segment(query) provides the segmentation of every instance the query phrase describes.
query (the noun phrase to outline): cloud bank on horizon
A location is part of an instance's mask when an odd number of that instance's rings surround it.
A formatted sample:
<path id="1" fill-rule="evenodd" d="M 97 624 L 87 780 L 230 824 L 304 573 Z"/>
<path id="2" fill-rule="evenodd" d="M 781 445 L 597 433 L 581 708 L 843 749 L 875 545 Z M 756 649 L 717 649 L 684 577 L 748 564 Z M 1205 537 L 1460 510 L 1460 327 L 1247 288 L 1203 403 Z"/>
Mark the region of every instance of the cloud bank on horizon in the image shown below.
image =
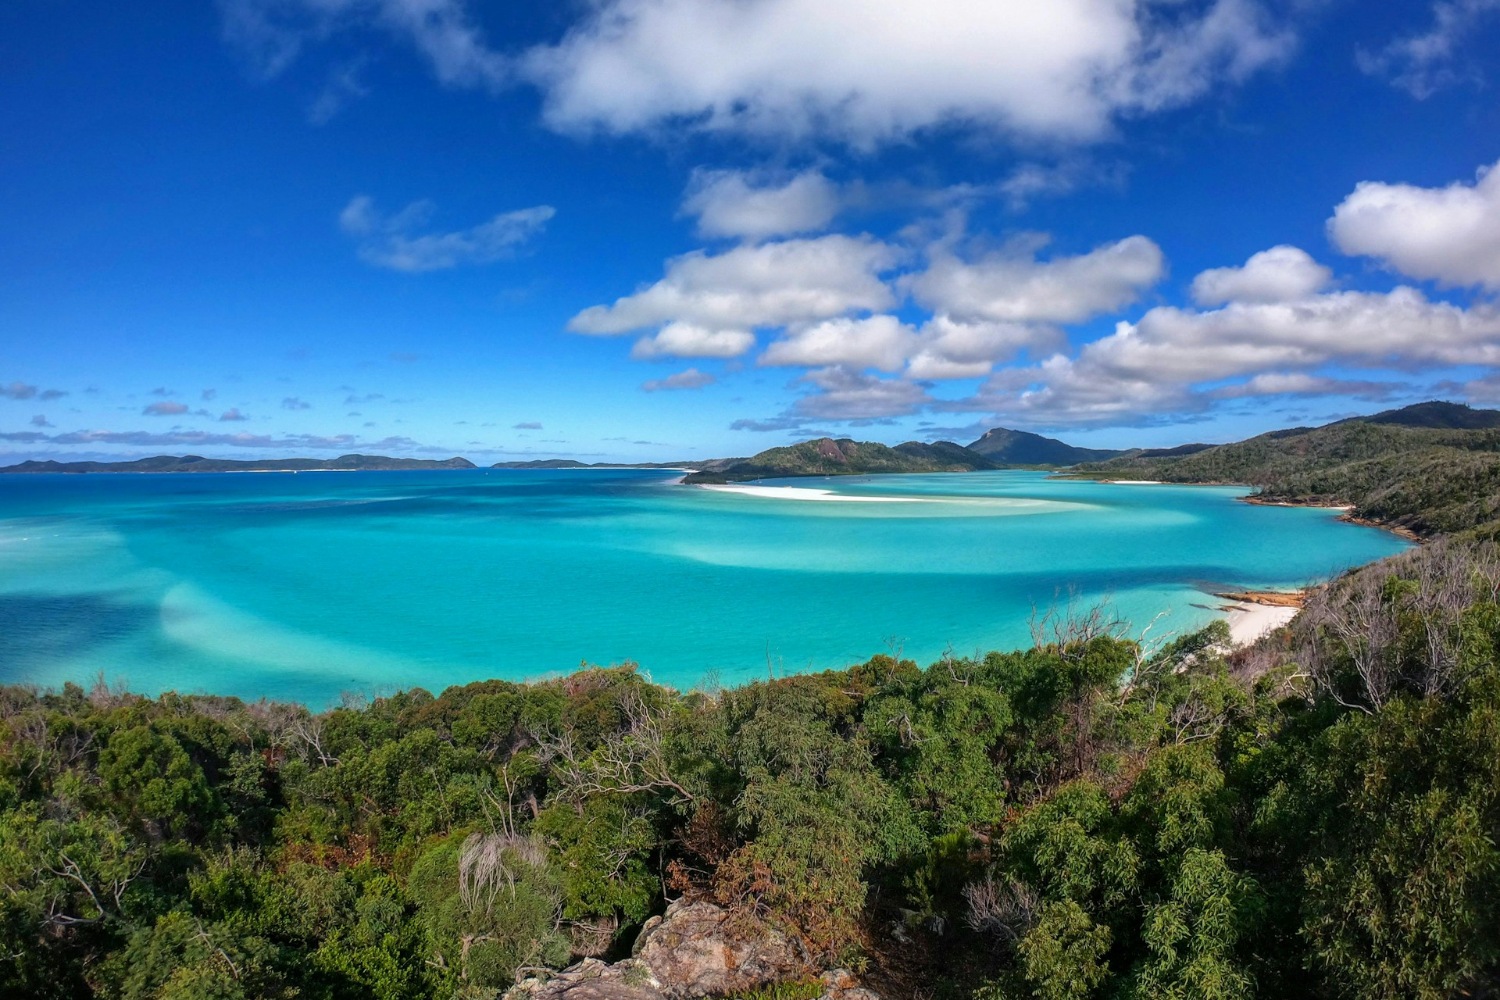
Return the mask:
<path id="1" fill-rule="evenodd" d="M 0 441 L 34 449 L 383 447 L 409 453 L 523 452 L 536 446 L 512 431 L 561 427 L 572 450 L 605 449 L 620 428 L 683 453 L 744 451 L 734 438 L 877 426 L 882 436 L 918 437 L 941 421 L 1099 435 L 1131 428 L 1169 441 L 1173 425 L 1209 422 L 1228 438 L 1265 408 L 1327 415 L 1434 395 L 1500 402 L 1500 149 L 1471 128 L 1500 0 L 1417 0 L 1364 23 L 1281 0 L 936 0 L 919 8 L 899 0 L 610 0 L 538 14 L 494 12 L 468 0 L 218 0 L 218 59 L 247 68 L 238 99 L 303 109 L 285 128 L 316 136 L 329 152 L 277 145 L 290 189 L 321 169 L 340 199 L 283 224 L 279 251 L 261 243 L 240 271 L 307 241 L 344 256 L 321 299 L 282 278 L 240 309 L 248 323 L 295 326 L 302 341 L 268 362 L 246 342 L 215 351 L 211 333 L 187 349 L 175 328 L 203 320 L 158 309 L 135 347 L 158 364 L 124 365 L 107 388 L 67 382 L 42 353 L 1 359 L 0 420 L 35 418 L 27 431 L 0 426 Z M 1383 141 L 1381 101 L 1431 130 L 1434 166 Z M 1308 85 L 1345 97 L 1342 145 L 1302 105 Z M 215 381 L 213 411 L 138 386 Z M 436 156 L 382 135 L 398 105 L 405 126 L 435 142 Z M 478 346 L 509 310 L 527 319 L 492 352 Z M 47 309 L 7 315 L 0 322 L 46 331 Z M 475 138 L 489 115 L 504 123 L 509 146 Z M 1193 216 L 1210 211 L 1238 220 L 1234 228 L 1194 229 Z M 581 410 L 597 399 L 610 416 L 567 416 L 559 397 Z M 256 426 L 242 435 L 211 432 L 195 421 Z M 1284 161 L 1328 169 L 1286 180 Z M 133 416 L 161 430 L 114 429 Z"/>

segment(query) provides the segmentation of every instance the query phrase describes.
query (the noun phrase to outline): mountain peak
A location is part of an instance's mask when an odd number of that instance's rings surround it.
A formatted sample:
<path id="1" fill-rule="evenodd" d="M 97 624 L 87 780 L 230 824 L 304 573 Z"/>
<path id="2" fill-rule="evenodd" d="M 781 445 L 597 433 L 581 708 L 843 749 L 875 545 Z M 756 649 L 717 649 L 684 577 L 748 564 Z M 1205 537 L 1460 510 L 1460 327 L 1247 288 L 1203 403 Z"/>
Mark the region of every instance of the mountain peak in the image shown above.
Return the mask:
<path id="1" fill-rule="evenodd" d="M 1058 440 L 1027 432 L 997 426 L 987 431 L 967 447 L 999 465 L 1071 465 L 1083 462 L 1101 461 L 1123 454 L 1117 450 L 1079 448 Z"/>
<path id="2" fill-rule="evenodd" d="M 1477 409 L 1467 405 L 1447 401 L 1431 400 L 1377 413 L 1369 416 L 1354 417 L 1338 423 L 1355 422 L 1437 429 L 1486 429 L 1500 427 L 1500 410 Z"/>

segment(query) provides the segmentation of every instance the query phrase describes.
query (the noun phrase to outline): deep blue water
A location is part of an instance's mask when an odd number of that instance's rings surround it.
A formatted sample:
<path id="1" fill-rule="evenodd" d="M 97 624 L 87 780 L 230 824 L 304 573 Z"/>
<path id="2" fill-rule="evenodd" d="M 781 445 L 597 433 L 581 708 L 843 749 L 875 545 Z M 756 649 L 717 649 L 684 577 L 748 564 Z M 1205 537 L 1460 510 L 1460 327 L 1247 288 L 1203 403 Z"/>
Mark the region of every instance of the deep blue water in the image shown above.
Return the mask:
<path id="1" fill-rule="evenodd" d="M 845 665 L 894 649 L 928 663 L 950 648 L 959 654 L 1028 644 L 1028 614 L 1076 591 L 1081 602 L 1110 598 L 1118 612 L 1142 625 L 1167 610 L 1153 634 L 1197 627 L 1213 615 L 1205 588 L 1296 586 L 1400 550 L 1405 544 L 1386 532 L 1339 523 L 1333 511 L 1244 505 L 1240 489 L 1076 483 L 1024 472 L 781 481 L 785 485 L 902 502 L 821 502 L 729 494 L 674 485 L 675 474 L 650 471 L 471 471 L 440 472 L 0 476 L 0 681 L 52 685 L 104 676 L 150 694 L 168 689 L 331 703 L 343 693 L 444 686 L 489 677 L 528 679 L 565 672 L 583 663 L 635 661 L 657 681 L 684 688 Z"/>

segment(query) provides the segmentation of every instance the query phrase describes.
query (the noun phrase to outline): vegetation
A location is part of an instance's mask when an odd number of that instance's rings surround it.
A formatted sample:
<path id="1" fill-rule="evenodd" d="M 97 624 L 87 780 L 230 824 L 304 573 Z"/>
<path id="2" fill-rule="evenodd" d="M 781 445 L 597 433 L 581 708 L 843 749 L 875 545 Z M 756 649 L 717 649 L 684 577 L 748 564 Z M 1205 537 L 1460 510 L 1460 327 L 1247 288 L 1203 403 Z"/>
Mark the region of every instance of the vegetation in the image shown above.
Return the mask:
<path id="1" fill-rule="evenodd" d="M 689 483 L 724 483 L 776 477 L 946 472 L 956 472 L 998 468 L 998 464 L 977 453 L 951 442 L 928 444 L 909 442 L 892 448 L 882 444 L 844 439 L 822 438 L 790 446 L 769 449 L 747 459 L 728 460 L 710 463 L 684 479 Z"/>
<path id="2" fill-rule="evenodd" d="M 1061 441 L 1026 432 L 1003 428 L 993 428 L 967 447 L 999 464 L 1037 466 L 1041 465 L 1068 466 L 1083 462 L 1102 461 L 1124 454 L 1119 450 L 1087 449 L 1069 445 Z"/>
<path id="3" fill-rule="evenodd" d="M 946 472 L 957 472 L 1018 467 L 1056 467 L 1111 458 L 1122 452 L 1079 448 L 1031 433 L 996 427 L 966 447 L 949 441 L 927 443 L 911 441 L 892 447 L 876 443 L 824 438 L 767 450 L 747 459 L 723 459 L 694 466 L 698 470 L 686 478 L 687 483 L 723 483 L 777 477 Z"/>
<path id="4" fill-rule="evenodd" d="M 1500 412 L 1433 402 L 1315 428 L 1298 428 L 1265 434 L 1245 441 L 1195 451 L 1183 456 L 1153 456 L 1143 453 L 1076 468 L 1077 473 L 1104 478 L 1138 478 L 1190 483 L 1242 483 L 1259 487 L 1258 498 L 1266 501 L 1354 505 L 1357 516 L 1426 536 L 1478 530 L 1488 537 L 1500 537 Z"/>
<path id="5" fill-rule="evenodd" d="M 491 680 L 432 694 L 417 690 L 315 714 L 296 706 L 172 695 L 149 699 L 109 690 L 0 688 L 0 995 L 45 998 L 493 998 L 524 971 L 626 950 L 638 927 L 670 897 L 689 893 L 783 923 L 824 961 L 854 964 L 891 997 L 1440 997 L 1493 995 L 1500 973 L 1500 548 L 1489 542 L 1442 541 L 1352 573 L 1319 594 L 1289 631 L 1230 655 L 1223 625 L 1144 648 L 1103 615 L 1038 619 L 1033 649 L 918 665 L 886 656 L 837 672 L 770 680 L 734 690 L 680 694 L 650 684 L 627 665 L 526 686 Z M 776 996 L 815 995 L 793 983 Z"/>

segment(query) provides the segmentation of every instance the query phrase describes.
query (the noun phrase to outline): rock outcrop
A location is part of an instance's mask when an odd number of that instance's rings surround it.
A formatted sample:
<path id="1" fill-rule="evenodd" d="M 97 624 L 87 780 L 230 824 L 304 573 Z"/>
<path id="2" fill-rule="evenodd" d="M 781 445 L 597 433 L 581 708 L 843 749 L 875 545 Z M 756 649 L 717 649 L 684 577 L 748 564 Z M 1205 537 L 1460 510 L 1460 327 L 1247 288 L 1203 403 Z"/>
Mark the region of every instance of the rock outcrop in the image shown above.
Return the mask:
<path id="1" fill-rule="evenodd" d="M 798 943 L 767 923 L 744 917 L 737 918 L 713 903 L 679 901 L 673 904 L 664 916 L 647 922 L 638 939 L 633 953 L 663 985 L 662 991 L 674 1000 L 731 993 L 806 975 L 809 969 L 808 957 Z"/>
<path id="2" fill-rule="evenodd" d="M 631 958 L 611 965 L 591 958 L 549 977 L 526 979 L 507 993 L 505 1000 L 685 1000 L 728 995 L 775 983 L 812 978 L 812 967 L 799 941 L 762 921 L 735 915 L 711 903 L 680 900 L 671 905 L 664 916 L 652 918 L 640 932 Z M 819 977 L 826 989 L 821 1000 L 881 1000 L 876 994 L 860 986 L 850 973 L 837 969 Z"/>

